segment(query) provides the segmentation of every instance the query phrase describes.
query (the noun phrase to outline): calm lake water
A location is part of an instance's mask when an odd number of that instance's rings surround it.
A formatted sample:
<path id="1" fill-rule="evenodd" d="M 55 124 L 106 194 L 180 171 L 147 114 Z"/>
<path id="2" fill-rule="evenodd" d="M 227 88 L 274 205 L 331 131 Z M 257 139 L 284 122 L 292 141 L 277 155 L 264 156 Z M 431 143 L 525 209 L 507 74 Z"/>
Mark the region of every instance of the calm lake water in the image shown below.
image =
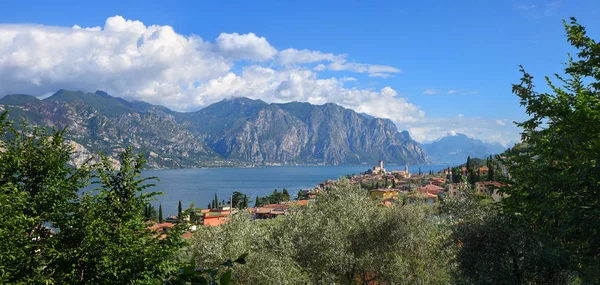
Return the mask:
<path id="1" fill-rule="evenodd" d="M 247 194 L 252 202 L 257 196 L 265 196 L 271 194 L 275 188 L 280 191 L 284 188 L 288 189 L 290 195 L 294 196 L 302 188 L 313 188 L 320 182 L 330 179 L 335 179 L 348 174 L 356 174 L 368 170 L 369 166 L 282 166 L 278 167 L 236 168 L 179 169 L 167 170 L 150 170 L 142 172 L 144 176 L 156 176 L 161 180 L 156 182 L 157 186 L 149 189 L 153 191 L 163 192 L 164 196 L 158 196 L 157 200 L 152 203 L 158 208 L 159 202 L 162 206 L 165 216 L 176 214 L 178 202 L 180 199 L 185 210 L 192 202 L 196 207 L 205 208 L 213 199 L 216 192 L 218 199 L 228 201 L 228 197 L 235 191 Z M 443 165 L 425 165 L 421 167 L 423 174 L 432 170 L 436 172 L 451 165 L 445 164 Z M 386 166 L 386 170 L 403 170 L 405 166 Z M 409 172 L 418 173 L 420 166 L 409 166 Z M 250 206 L 255 205 L 250 201 Z"/>

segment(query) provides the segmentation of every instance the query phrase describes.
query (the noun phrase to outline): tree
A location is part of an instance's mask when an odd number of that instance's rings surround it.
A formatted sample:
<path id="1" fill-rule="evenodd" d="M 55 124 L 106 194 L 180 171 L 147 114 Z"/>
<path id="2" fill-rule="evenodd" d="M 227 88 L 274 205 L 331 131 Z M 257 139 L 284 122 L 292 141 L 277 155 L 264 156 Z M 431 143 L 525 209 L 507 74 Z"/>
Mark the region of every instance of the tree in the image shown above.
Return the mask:
<path id="1" fill-rule="evenodd" d="M 241 209 L 245 209 L 248 208 L 248 201 L 249 203 L 248 199 L 248 196 L 246 195 L 244 195 L 243 208 Z"/>
<path id="2" fill-rule="evenodd" d="M 279 193 L 277 189 L 275 189 L 272 194 L 270 198 L 270 199 L 269 203 L 273 204 L 278 203 L 282 201 L 282 196 L 280 192 Z"/>
<path id="3" fill-rule="evenodd" d="M 551 93 L 536 92 L 532 76 L 521 67 L 522 76 L 520 84 L 514 84 L 512 90 L 520 99 L 530 119 L 516 124 L 523 129 L 519 152 L 511 152 L 507 160 L 501 162 L 508 167 L 511 178 L 508 182 L 511 186 L 503 190 L 511 196 L 504 200 L 506 211 L 521 216 L 536 229 L 536 233 L 561 246 L 555 250 L 564 252 L 572 261 L 573 268 L 578 269 L 587 283 L 600 282 L 600 237 L 598 223 L 600 219 L 600 174 L 598 164 L 600 158 L 600 44 L 587 36 L 585 28 L 572 17 L 570 23 L 564 22 L 568 41 L 578 50 L 576 58 L 569 57 L 563 76 L 555 75 L 555 80 L 563 86 L 556 85 L 550 78 L 545 77 Z"/>
<path id="4" fill-rule="evenodd" d="M 211 209 L 212 207 L 211 208 L 211 203 L 208 203 L 207 208 L 207 209 Z"/>
<path id="5" fill-rule="evenodd" d="M 288 202 L 286 201 L 290 201 L 290 196 L 288 190 L 285 188 L 284 187 L 282 194 L 282 200 Z"/>
<path id="6" fill-rule="evenodd" d="M 392 188 L 394 188 L 395 190 L 396 186 L 396 179 L 393 179 L 392 182 Z"/>
<path id="7" fill-rule="evenodd" d="M 466 168 L 468 173 L 473 169 L 472 161 L 470 157 L 471 156 L 468 156 L 466 164 Z"/>
<path id="8" fill-rule="evenodd" d="M 163 215 L 162 204 L 159 204 L 159 214 L 158 219 L 159 223 L 163 223 L 164 221 Z"/>
<path id="9" fill-rule="evenodd" d="M 493 181 L 495 180 L 494 173 L 495 169 L 494 168 L 494 164 L 492 156 L 490 155 L 489 161 L 488 172 L 488 179 L 489 181 Z"/>
<path id="10" fill-rule="evenodd" d="M 12 284 L 16 283 L 29 284 L 53 283 L 52 271 L 48 266 L 56 257 L 58 244 L 56 239 L 52 238 L 52 229 L 46 225 L 52 225 L 57 229 L 62 229 L 68 224 L 69 214 L 77 209 L 77 191 L 88 183 L 90 174 L 88 164 L 78 169 L 67 166 L 73 148 L 64 139 L 65 130 L 50 130 L 37 127 L 31 127 L 25 123 L 18 131 L 7 118 L 7 112 L 3 112 L 0 117 L 0 188 L 0 283 Z M 142 214 L 141 208 L 136 212 Z"/>
<path id="11" fill-rule="evenodd" d="M 419 170 L 418 174 L 421 175 L 422 175 L 421 168 L 420 166 L 419 169 Z"/>
<path id="12" fill-rule="evenodd" d="M 258 195 L 255 200 L 255 205 L 254 206 L 255 208 L 259 206 L 260 204 L 260 199 Z"/>
<path id="13" fill-rule="evenodd" d="M 215 208 L 219 207 L 219 202 L 216 192 L 215 194 L 214 200 L 214 204 L 213 208 Z"/>
<path id="14" fill-rule="evenodd" d="M 576 276 L 573 272 L 565 268 L 563 260 L 546 247 L 529 225 L 522 220 L 503 215 L 487 196 L 481 197 L 468 191 L 467 183 L 462 183 L 461 189 L 456 197 L 443 200 L 441 204 L 441 212 L 448 217 L 444 224 L 450 228 L 452 233 L 448 244 L 450 252 L 456 250 L 457 280 L 452 283 L 477 284 L 572 284 Z"/>
<path id="15" fill-rule="evenodd" d="M 155 196 L 161 193 L 145 191 L 155 185 L 150 183 L 155 177 L 141 178 L 141 172 L 145 161 L 143 154 L 134 155 L 129 147 L 119 156 L 120 166 L 119 170 L 115 170 L 111 161 L 105 156 L 101 156 L 101 162 L 95 167 L 96 172 L 93 176 L 93 183 L 99 185 L 94 192 L 84 193 L 74 214 L 56 237 L 58 246 L 56 260 L 48 265 L 48 269 L 54 272 L 56 283 L 61 284 L 85 283 L 128 284 L 154 283 L 165 279 L 177 271 L 176 254 L 186 244 L 181 237 L 183 229 L 182 224 L 170 229 L 169 233 L 159 235 L 145 223 L 141 209 Z"/>
<path id="16" fill-rule="evenodd" d="M 178 205 L 178 212 L 177 216 L 179 220 L 183 220 L 182 205 L 181 200 L 179 200 Z"/>
<path id="17" fill-rule="evenodd" d="M 238 191 L 234 191 L 231 197 L 232 201 L 232 206 L 235 208 L 242 209 L 245 207 L 243 203 L 246 196 L 246 195 Z"/>
<path id="18" fill-rule="evenodd" d="M 356 185 L 341 183 L 330 190 L 319 193 L 315 203 L 309 207 L 300 208 L 293 214 L 274 219 L 251 221 L 246 213 L 233 216 L 229 223 L 216 227 L 201 227 L 196 233 L 186 254 L 195 257 L 197 266 L 204 268 L 213 268 L 226 259 L 231 259 L 248 251 L 246 265 L 235 268 L 236 284 L 408 284 L 421 282 L 425 284 L 450 284 L 449 268 L 446 262 L 447 257 L 440 249 L 441 236 L 445 235 L 430 218 L 430 207 L 408 204 L 404 206 L 379 207 Z"/>

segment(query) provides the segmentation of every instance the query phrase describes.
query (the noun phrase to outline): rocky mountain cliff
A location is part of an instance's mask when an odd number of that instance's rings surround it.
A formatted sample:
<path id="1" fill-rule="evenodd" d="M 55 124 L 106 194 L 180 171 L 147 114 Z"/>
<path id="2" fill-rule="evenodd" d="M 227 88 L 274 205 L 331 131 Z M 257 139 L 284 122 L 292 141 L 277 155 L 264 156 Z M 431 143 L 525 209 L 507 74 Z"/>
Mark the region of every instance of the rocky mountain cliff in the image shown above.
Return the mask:
<path id="1" fill-rule="evenodd" d="M 68 137 L 78 145 L 78 152 L 93 153 L 100 151 L 113 157 L 129 145 L 147 154 L 149 167 L 156 168 L 244 165 L 295 164 L 327 164 L 331 165 L 373 163 L 382 158 L 389 163 L 405 164 L 428 163 L 428 157 L 407 132 L 399 132 L 391 121 L 366 116 L 333 104 L 317 105 L 295 102 L 280 104 L 268 104 L 262 101 L 243 98 L 227 99 L 195 112 L 182 113 L 139 101 L 130 102 L 98 90 L 94 93 L 60 90 L 43 101 L 28 95 L 8 95 L 0 99 L 1 108 L 9 110 L 9 117 L 16 122 L 25 119 L 34 124 L 62 128 L 67 128 Z"/>

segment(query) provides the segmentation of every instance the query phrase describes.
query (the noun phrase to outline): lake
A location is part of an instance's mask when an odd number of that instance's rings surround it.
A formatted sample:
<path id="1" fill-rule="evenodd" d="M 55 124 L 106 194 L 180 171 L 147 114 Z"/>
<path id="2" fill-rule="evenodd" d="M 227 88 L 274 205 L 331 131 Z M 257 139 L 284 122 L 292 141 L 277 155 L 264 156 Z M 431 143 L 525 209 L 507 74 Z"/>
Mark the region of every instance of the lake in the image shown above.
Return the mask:
<path id="1" fill-rule="evenodd" d="M 251 201 L 257 196 L 265 196 L 271 194 L 275 188 L 281 192 L 283 188 L 287 188 L 292 198 L 302 188 L 313 188 L 320 182 L 330 179 L 335 179 L 348 174 L 356 174 L 368 170 L 369 166 L 287 166 L 244 168 L 215 168 L 193 169 L 149 170 L 143 172 L 143 176 L 156 176 L 161 180 L 156 182 L 157 186 L 148 190 L 164 192 L 164 196 L 159 196 L 153 203 L 158 210 L 158 203 L 162 204 L 165 217 L 172 214 L 176 214 L 178 202 L 181 199 L 184 209 L 193 202 L 196 207 L 205 208 L 213 199 L 216 192 L 218 199 L 228 201 L 230 196 L 235 190 L 248 195 Z M 423 174 L 432 170 L 436 172 L 453 165 L 445 164 L 443 165 L 420 165 Z M 386 166 L 386 170 L 403 170 L 405 166 Z M 418 174 L 419 166 L 409 166 L 409 172 Z M 255 203 L 249 202 L 250 207 Z"/>

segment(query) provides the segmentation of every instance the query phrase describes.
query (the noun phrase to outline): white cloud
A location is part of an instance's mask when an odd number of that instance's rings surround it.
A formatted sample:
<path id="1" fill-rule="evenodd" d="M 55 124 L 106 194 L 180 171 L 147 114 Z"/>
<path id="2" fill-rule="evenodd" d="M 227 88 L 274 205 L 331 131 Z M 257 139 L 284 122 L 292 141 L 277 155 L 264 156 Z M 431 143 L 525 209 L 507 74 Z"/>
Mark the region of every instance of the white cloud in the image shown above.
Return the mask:
<path id="1" fill-rule="evenodd" d="M 446 93 L 450 94 L 454 94 L 459 92 L 459 90 L 450 90 Z"/>
<path id="2" fill-rule="evenodd" d="M 428 89 L 424 91 L 423 94 L 432 95 L 436 94 L 438 92 L 434 89 Z"/>
<path id="3" fill-rule="evenodd" d="M 496 120 L 496 124 L 500 126 L 505 126 L 505 123 L 501 120 Z"/>
<path id="4" fill-rule="evenodd" d="M 241 35 L 237 33 L 229 34 L 222 32 L 216 40 L 216 46 L 221 54 L 235 60 L 240 60 L 265 61 L 270 59 L 277 54 L 277 50 L 269 44 L 267 40 L 263 37 L 258 37 L 253 33 L 245 34 Z"/>
<path id="5" fill-rule="evenodd" d="M 346 89 L 342 83 L 357 79 L 349 77 L 323 79 L 318 76 L 322 70 L 348 71 L 383 77 L 401 70 L 391 66 L 363 64 L 348 62 L 346 56 L 307 50 L 287 49 L 279 52 L 264 38 L 254 34 L 222 33 L 212 42 L 204 40 L 198 36 L 186 36 L 176 33 L 171 26 L 147 25 L 139 21 L 126 19 L 120 16 L 107 18 L 103 27 L 88 28 L 75 25 L 68 27 L 0 24 L 0 94 L 15 93 L 25 93 L 39 95 L 50 93 L 62 88 L 92 91 L 99 89 L 127 99 L 138 99 L 180 110 L 193 110 L 230 96 L 253 96 L 272 101 L 292 100 L 318 102 L 335 102 L 350 107 L 371 109 L 381 92 L 362 89 Z M 398 97 L 387 99 L 390 106 L 397 105 L 399 109 L 394 113 L 405 112 L 403 116 L 395 115 L 388 111 L 388 116 L 405 118 L 420 113 L 418 108 Z M 241 60 L 255 64 L 246 67 Z M 312 68 L 311 63 L 319 63 Z"/>
<path id="6" fill-rule="evenodd" d="M 94 91 L 99 89 L 123 98 L 143 100 L 181 111 L 195 110 L 228 97 L 243 96 L 273 102 L 301 101 L 319 104 L 331 102 L 379 117 L 388 118 L 402 127 L 407 127 L 419 141 L 434 138 L 451 130 L 486 137 L 485 132 L 478 134 L 476 130 L 496 131 L 490 126 L 508 128 L 485 122 L 485 127 L 471 128 L 481 120 L 463 121 L 459 128 L 449 123 L 463 120 L 463 116 L 447 119 L 428 119 L 421 108 L 409 102 L 391 87 L 372 89 L 349 87 L 356 78 L 347 76 L 347 72 L 365 73 L 370 77 L 388 77 L 401 71 L 396 67 L 351 62 L 346 55 L 294 49 L 276 50 L 265 38 L 252 34 L 222 33 L 213 43 L 198 36 L 185 36 L 177 33 L 171 26 L 147 25 L 141 22 L 116 16 L 108 18 L 102 27 L 60 27 L 37 25 L 22 25 L 0 24 L 0 94 L 23 93 L 39 96 L 52 93 L 59 89 Z M 321 78 L 324 70 L 346 72 L 340 77 Z M 500 132 L 500 140 L 512 136 Z"/>
<path id="7" fill-rule="evenodd" d="M 384 78 L 391 77 L 393 73 L 399 73 L 401 70 L 392 66 L 364 64 L 351 62 L 347 62 L 347 55 L 338 55 L 331 53 L 323 53 L 319 51 L 305 50 L 307 49 L 301 50 L 291 48 L 280 51 L 278 59 L 278 63 L 285 66 L 301 64 L 320 63 L 313 69 L 317 71 L 327 70 L 338 71 L 347 71 L 359 73 L 366 73 L 371 77 L 377 77 Z M 329 62 L 329 64 L 323 64 L 323 62 Z"/>

